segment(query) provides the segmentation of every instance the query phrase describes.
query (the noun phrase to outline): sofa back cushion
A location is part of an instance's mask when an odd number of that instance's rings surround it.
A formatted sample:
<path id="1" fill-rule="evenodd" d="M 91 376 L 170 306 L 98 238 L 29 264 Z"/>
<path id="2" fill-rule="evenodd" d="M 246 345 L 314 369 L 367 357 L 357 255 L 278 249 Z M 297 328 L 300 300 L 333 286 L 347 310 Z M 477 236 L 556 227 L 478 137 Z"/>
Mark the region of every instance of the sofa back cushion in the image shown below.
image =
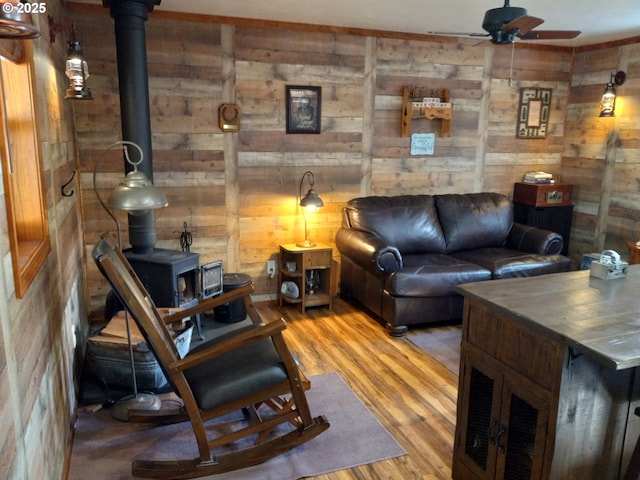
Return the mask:
<path id="1" fill-rule="evenodd" d="M 435 195 L 435 203 L 446 242 L 447 253 L 478 248 L 503 246 L 513 225 L 513 207 L 509 199 L 501 194 L 485 192 L 485 193 Z"/>
<path id="2" fill-rule="evenodd" d="M 433 196 L 427 195 L 403 195 L 390 197 L 384 196 L 373 196 L 356 198 L 349 201 L 345 210 L 345 221 L 348 227 L 369 232 L 381 238 L 389 245 L 396 247 L 401 254 L 424 253 L 432 252 L 437 253 L 444 253 L 446 249 L 445 239 L 438 219 Z"/>

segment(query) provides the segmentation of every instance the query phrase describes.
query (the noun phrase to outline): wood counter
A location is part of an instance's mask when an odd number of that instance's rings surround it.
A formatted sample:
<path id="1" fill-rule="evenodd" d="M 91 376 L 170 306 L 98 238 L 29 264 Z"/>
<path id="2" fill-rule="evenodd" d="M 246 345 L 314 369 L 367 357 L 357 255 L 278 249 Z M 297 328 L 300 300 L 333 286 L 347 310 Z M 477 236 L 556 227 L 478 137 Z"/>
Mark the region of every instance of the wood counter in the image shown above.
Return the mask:
<path id="1" fill-rule="evenodd" d="M 473 283 L 459 286 L 457 291 L 465 297 L 458 408 L 453 465 L 453 479 L 499 478 L 604 480 L 622 478 L 640 431 L 640 419 L 634 415 L 634 409 L 640 405 L 640 378 L 636 375 L 640 364 L 640 266 L 629 266 L 627 278 L 607 281 L 590 277 L 588 270 L 532 277 Z"/>

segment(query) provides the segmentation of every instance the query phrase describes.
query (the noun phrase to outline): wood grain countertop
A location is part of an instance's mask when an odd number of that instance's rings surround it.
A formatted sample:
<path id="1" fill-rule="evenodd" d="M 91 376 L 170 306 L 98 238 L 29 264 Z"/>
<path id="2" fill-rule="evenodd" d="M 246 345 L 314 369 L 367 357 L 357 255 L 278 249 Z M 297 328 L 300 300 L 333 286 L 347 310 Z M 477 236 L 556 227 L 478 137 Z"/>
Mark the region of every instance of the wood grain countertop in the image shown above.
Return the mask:
<path id="1" fill-rule="evenodd" d="M 556 340 L 564 342 L 567 346 L 593 358 L 609 368 L 620 370 L 640 366 L 640 265 L 630 265 L 625 279 L 604 280 L 590 276 L 590 271 L 585 270 L 523 278 L 514 278 L 464 284 L 457 287 L 456 291 L 470 300 L 486 304 L 503 312 L 514 321 L 520 322 Z"/>

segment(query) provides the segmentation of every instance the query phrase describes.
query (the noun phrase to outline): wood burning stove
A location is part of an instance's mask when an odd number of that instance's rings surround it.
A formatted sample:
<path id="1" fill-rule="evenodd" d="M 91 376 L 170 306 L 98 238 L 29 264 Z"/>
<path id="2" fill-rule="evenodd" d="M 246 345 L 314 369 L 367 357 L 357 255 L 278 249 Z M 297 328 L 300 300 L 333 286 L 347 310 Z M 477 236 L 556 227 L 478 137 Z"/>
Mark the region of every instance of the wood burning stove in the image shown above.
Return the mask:
<path id="1" fill-rule="evenodd" d="M 129 249 L 123 252 L 141 281 L 149 292 L 154 303 L 160 307 L 174 307 L 187 308 L 197 304 L 199 296 L 199 254 L 165 249 L 155 248 L 149 253 L 139 253 Z M 199 315 L 196 319 L 196 324 L 199 336 L 202 338 Z"/>

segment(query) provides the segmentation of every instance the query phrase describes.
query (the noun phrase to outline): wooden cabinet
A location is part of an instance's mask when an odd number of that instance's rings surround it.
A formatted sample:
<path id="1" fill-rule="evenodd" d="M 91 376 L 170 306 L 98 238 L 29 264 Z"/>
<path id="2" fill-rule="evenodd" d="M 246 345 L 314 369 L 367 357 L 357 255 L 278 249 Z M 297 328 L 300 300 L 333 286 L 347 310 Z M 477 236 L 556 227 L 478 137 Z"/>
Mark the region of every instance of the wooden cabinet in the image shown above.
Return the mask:
<path id="1" fill-rule="evenodd" d="M 542 479 L 549 417 L 549 395 L 541 388 L 515 372 L 507 370 L 489 357 L 470 346 L 466 353 L 465 363 L 467 371 L 462 387 L 465 413 L 457 441 L 456 457 L 460 460 L 460 469 L 454 473 L 454 478 L 533 480 Z"/>
<path id="2" fill-rule="evenodd" d="M 630 321 L 640 310 L 640 265 L 631 265 L 626 279 L 608 281 L 591 277 L 588 271 L 574 271 L 560 274 L 462 284 L 455 289 L 465 297 L 463 316 L 457 419 L 452 467 L 453 480 L 505 479 L 514 480 L 622 480 L 640 433 L 640 418 L 633 413 L 640 404 L 640 352 L 637 326 Z"/>
<path id="3" fill-rule="evenodd" d="M 552 456 L 553 434 L 555 423 L 549 413 L 555 411 L 557 402 L 553 393 L 557 391 L 561 376 L 562 352 L 560 345 L 547 340 L 540 344 L 541 336 L 537 333 L 514 323 L 477 305 L 472 306 L 467 302 L 465 309 L 465 332 L 463 336 L 461 373 L 457 424 L 454 448 L 453 478 L 457 480 L 478 479 L 540 480 L 547 479 Z"/>
<path id="4" fill-rule="evenodd" d="M 293 304 L 298 306 L 303 314 L 307 307 L 327 305 L 331 310 L 333 301 L 333 296 L 335 289 L 333 252 L 330 246 L 318 243 L 313 247 L 300 247 L 295 244 L 280 245 L 279 264 L 278 274 L 280 288 L 279 297 L 279 305 Z"/>
<path id="5" fill-rule="evenodd" d="M 565 206 L 543 207 L 538 207 L 514 203 L 514 221 L 520 223 L 552 231 L 560 234 L 563 238 L 563 248 L 561 252 L 562 255 L 568 255 L 571 235 L 571 229 L 573 214 L 573 205 Z"/>
<path id="6" fill-rule="evenodd" d="M 561 253 L 568 256 L 573 214 L 572 195 L 572 185 L 547 184 L 536 184 L 516 183 L 514 187 L 514 220 L 519 223 L 549 230 L 562 235 L 564 244 Z"/>

